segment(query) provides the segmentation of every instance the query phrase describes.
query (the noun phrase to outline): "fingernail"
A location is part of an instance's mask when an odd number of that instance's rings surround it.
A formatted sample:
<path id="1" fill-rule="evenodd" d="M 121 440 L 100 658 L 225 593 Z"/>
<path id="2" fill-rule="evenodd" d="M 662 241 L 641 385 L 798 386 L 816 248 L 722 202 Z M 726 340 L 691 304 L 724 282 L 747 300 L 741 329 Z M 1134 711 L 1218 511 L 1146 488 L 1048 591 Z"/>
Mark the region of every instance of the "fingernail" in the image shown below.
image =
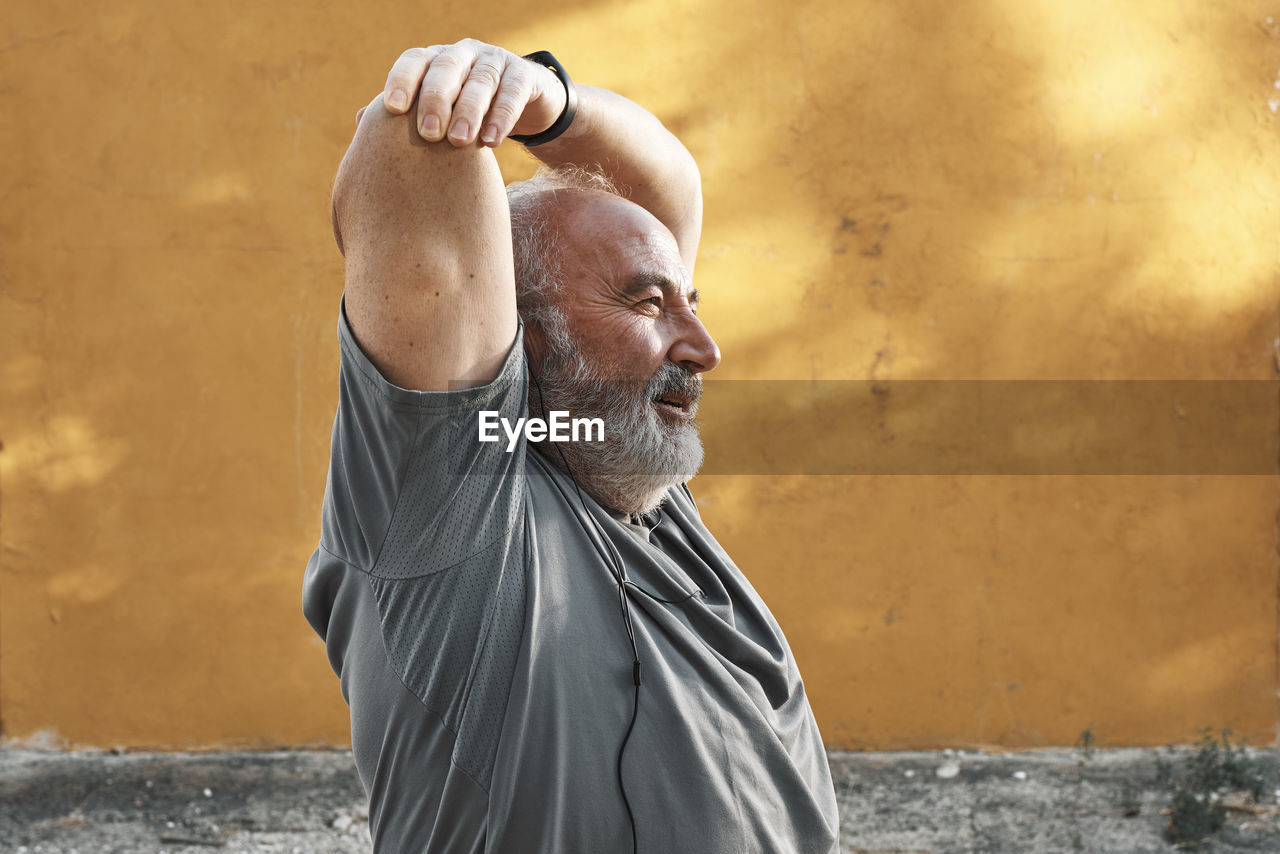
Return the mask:
<path id="1" fill-rule="evenodd" d="M 440 121 L 436 115 L 431 114 L 424 119 L 421 130 L 422 135 L 426 138 L 432 141 L 437 141 L 441 138 Z"/>
<path id="2" fill-rule="evenodd" d="M 497 136 L 497 128 L 495 124 L 486 125 L 481 137 L 482 141 L 487 144 L 494 142 Z"/>
<path id="3" fill-rule="evenodd" d="M 403 91 L 399 90 L 393 90 L 389 97 L 389 102 L 390 106 L 396 109 L 404 109 L 407 104 L 407 97 Z"/>
<path id="4" fill-rule="evenodd" d="M 458 119 L 453 123 L 449 134 L 452 139 L 465 140 L 469 132 L 469 123 L 464 119 Z"/>

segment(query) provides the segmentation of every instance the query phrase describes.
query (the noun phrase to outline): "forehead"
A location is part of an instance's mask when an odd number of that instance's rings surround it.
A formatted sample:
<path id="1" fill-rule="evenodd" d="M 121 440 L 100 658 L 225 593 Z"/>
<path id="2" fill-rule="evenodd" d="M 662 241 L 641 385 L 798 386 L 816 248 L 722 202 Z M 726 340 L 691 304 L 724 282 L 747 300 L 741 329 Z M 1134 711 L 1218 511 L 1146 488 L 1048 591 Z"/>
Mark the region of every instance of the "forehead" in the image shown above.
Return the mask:
<path id="1" fill-rule="evenodd" d="M 655 276 L 665 279 L 682 288 L 689 287 L 689 275 L 683 264 L 675 239 L 669 230 L 649 212 L 628 200 L 598 192 L 580 192 L 572 195 L 561 208 L 559 223 L 563 265 L 569 279 L 601 279 L 615 286 L 626 286 L 638 277 Z"/>

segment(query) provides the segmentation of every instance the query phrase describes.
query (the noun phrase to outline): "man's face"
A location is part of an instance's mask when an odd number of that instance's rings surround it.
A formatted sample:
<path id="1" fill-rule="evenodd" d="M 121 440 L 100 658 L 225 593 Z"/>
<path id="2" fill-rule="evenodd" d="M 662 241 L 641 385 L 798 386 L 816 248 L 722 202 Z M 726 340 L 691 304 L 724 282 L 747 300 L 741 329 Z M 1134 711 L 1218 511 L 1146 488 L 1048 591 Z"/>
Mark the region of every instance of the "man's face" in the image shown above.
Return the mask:
<path id="1" fill-rule="evenodd" d="M 623 199 L 587 193 L 560 216 L 564 290 L 559 305 L 566 318 L 572 342 L 568 349 L 547 344 L 539 375 L 543 409 L 568 409 L 571 417 L 601 418 L 605 425 L 605 442 L 562 445 L 574 476 L 602 503 L 620 510 L 643 513 L 659 505 L 668 488 L 690 479 L 702 462 L 695 415 L 702 387 L 700 374 L 717 366 L 720 351 L 696 315 L 697 296 L 671 233 L 646 211 Z M 554 462 L 558 451 L 547 449 Z"/>

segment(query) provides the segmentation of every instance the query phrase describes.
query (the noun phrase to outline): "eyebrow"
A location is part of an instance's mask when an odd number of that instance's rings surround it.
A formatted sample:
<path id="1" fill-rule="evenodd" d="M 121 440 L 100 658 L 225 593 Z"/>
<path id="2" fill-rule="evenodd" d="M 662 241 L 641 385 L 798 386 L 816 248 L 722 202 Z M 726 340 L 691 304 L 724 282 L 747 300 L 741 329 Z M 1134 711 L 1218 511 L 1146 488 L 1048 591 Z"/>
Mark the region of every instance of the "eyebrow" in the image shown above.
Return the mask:
<path id="1" fill-rule="evenodd" d="M 628 296 L 637 296 L 641 293 L 652 288 L 657 288 L 663 292 L 664 296 L 670 297 L 679 291 L 678 286 L 661 273 L 638 273 L 630 282 L 623 292 Z M 699 304 L 700 293 L 695 287 L 688 290 L 687 299 L 690 305 L 696 309 Z"/>

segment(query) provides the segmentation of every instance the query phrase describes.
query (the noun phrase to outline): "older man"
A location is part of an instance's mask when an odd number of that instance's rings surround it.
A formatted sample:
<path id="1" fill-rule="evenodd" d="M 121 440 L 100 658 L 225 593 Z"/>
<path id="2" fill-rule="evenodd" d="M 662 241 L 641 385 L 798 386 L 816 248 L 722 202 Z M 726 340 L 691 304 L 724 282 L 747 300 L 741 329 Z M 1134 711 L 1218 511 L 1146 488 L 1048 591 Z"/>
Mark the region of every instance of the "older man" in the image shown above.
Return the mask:
<path id="1" fill-rule="evenodd" d="M 574 86 L 549 53 L 523 59 L 491 45 L 470 41 L 407 51 L 393 66 L 383 93 L 357 116 L 358 130 L 338 172 L 333 195 L 334 233 L 347 261 L 344 301 L 339 320 L 340 390 L 320 543 L 307 568 L 303 610 L 325 643 L 350 709 L 354 758 L 369 797 L 374 845 L 379 852 L 829 852 L 839 831 L 834 793 L 818 731 L 783 633 L 761 600 L 704 526 L 686 486 L 702 456 L 694 419 L 703 373 L 717 366 L 720 352 L 699 318 L 691 281 L 701 221 L 699 174 L 689 152 L 646 111 L 610 91 Z M 491 149 L 516 136 L 553 171 L 504 191 Z M 554 420 L 557 413 L 604 427 L 566 443 L 528 419 Z"/>

